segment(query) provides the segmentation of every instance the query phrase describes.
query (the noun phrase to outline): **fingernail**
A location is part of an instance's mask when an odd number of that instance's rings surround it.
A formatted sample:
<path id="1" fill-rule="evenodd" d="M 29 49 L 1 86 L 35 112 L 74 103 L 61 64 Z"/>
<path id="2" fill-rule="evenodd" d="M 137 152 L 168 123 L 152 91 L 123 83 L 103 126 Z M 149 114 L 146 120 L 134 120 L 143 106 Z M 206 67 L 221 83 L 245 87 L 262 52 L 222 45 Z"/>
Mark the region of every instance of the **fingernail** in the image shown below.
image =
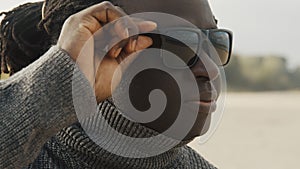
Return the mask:
<path id="1" fill-rule="evenodd" d="M 150 42 L 150 40 L 145 38 L 144 38 L 142 39 L 141 39 L 139 43 L 140 43 L 140 45 L 144 47 L 145 46 L 147 46 Z"/>
<path id="2" fill-rule="evenodd" d="M 128 28 L 125 28 L 124 34 L 125 38 L 128 38 L 129 36 L 129 32 Z"/>
<path id="3" fill-rule="evenodd" d="M 122 48 L 119 48 L 115 51 L 114 56 L 117 57 L 118 57 L 121 52 Z"/>
<path id="4" fill-rule="evenodd" d="M 149 26 L 157 27 L 157 23 L 150 21 L 145 21 L 145 23 L 151 25 Z"/>
<path id="5" fill-rule="evenodd" d="M 137 41 L 135 38 L 132 43 L 132 47 L 131 45 L 132 51 L 135 51 L 136 47 Z"/>
<path id="6" fill-rule="evenodd" d="M 148 41 L 144 39 L 143 40 L 142 38 L 138 40 L 137 45 L 135 50 L 137 51 L 140 50 L 144 49 L 147 45 L 148 47 Z"/>
<path id="7" fill-rule="evenodd" d="M 150 21 L 143 21 L 142 23 L 143 25 L 151 28 L 152 29 L 156 29 L 157 27 L 157 23 Z"/>

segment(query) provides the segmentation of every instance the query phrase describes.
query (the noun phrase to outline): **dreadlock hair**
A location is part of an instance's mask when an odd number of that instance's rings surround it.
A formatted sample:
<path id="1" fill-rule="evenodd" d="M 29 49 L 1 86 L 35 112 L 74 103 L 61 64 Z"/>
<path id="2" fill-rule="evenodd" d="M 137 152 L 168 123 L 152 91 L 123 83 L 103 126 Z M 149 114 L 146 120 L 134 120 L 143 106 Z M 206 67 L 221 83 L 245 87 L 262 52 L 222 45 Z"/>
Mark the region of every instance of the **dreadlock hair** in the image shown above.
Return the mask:
<path id="1" fill-rule="evenodd" d="M 23 5 L 19 6 L 8 12 L 4 12 L 0 13 L 0 16 L 5 14 L 5 16 L 1 23 L 0 38 L 0 73 L 8 73 L 11 75 L 25 67 L 37 59 L 50 48 L 49 37 L 45 30 L 39 29 L 37 25 L 41 21 L 42 17 L 42 10 L 43 2 L 39 2 L 35 3 L 27 3 Z"/>
<path id="2" fill-rule="evenodd" d="M 86 8 L 104 1 L 105 0 L 44 0 L 44 2 L 31 3 L 27 3 L 16 8 L 8 12 L 2 12 L 0 15 L 5 15 L 5 16 L 1 23 L 0 38 L 0 73 L 8 73 L 11 75 L 25 67 L 37 59 L 53 45 L 57 43 L 63 24 L 68 17 Z M 117 0 L 113 0 L 114 4 L 117 5 Z"/>

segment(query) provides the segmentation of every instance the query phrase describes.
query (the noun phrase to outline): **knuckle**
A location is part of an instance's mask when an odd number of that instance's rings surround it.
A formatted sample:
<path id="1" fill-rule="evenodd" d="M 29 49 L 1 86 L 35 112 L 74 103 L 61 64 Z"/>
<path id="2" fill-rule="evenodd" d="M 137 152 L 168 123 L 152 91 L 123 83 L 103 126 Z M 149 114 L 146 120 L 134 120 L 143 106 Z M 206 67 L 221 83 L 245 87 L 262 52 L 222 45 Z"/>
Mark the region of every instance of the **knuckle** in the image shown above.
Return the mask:
<path id="1" fill-rule="evenodd" d="M 126 12 L 121 8 L 122 7 L 117 6 L 115 6 L 116 9 L 124 13 Z"/>
<path id="2" fill-rule="evenodd" d="M 67 24 L 73 24 L 76 20 L 77 19 L 76 15 L 72 14 L 74 15 L 69 16 L 66 21 Z"/>
<path id="3" fill-rule="evenodd" d="M 102 5 L 106 8 L 110 8 L 114 6 L 113 5 L 111 2 L 107 1 L 104 1 L 100 4 Z"/>

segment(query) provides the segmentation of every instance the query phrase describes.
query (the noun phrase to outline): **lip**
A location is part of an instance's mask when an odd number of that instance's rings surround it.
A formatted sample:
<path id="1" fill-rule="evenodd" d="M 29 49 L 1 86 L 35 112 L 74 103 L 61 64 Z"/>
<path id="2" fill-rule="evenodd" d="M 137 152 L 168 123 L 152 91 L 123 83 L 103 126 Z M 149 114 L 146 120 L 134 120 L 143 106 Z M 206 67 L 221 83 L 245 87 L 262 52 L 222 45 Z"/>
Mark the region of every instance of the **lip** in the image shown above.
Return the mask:
<path id="1" fill-rule="evenodd" d="M 206 92 L 200 93 L 200 102 L 210 103 L 211 102 L 216 102 L 216 101 L 218 97 L 218 95 L 216 91 L 209 91 L 211 92 Z"/>
<path id="2" fill-rule="evenodd" d="M 209 114 L 214 112 L 214 110 L 215 112 L 217 107 L 216 100 L 211 100 L 209 101 L 205 100 L 201 100 L 199 101 L 190 101 L 190 103 L 195 104 L 199 106 L 199 113 L 205 113 Z"/>

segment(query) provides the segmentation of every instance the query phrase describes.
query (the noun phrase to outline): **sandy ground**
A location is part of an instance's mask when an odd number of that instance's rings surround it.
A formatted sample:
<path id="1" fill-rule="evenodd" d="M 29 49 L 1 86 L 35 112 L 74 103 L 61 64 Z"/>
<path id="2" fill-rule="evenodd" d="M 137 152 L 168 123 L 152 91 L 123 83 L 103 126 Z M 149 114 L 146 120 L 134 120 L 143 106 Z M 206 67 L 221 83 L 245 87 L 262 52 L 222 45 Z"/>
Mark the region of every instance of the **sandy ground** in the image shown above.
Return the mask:
<path id="1" fill-rule="evenodd" d="M 296 169 L 300 168 L 300 107 L 300 92 L 274 92 L 270 93 L 230 93 L 227 95 L 226 106 L 223 118 L 215 134 L 205 144 L 201 145 L 196 140 L 190 144 L 193 147 L 201 154 L 212 163 L 222 169 Z"/>

